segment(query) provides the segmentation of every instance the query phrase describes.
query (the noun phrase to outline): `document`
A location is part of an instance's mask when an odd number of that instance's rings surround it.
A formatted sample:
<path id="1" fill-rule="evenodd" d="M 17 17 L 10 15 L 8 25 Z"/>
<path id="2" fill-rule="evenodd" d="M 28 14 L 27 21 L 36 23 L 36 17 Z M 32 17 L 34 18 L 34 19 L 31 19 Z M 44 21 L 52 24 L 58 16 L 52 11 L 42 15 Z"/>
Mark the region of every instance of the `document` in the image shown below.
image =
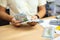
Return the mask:
<path id="1" fill-rule="evenodd" d="M 60 36 L 54 39 L 52 40 L 60 40 Z"/>

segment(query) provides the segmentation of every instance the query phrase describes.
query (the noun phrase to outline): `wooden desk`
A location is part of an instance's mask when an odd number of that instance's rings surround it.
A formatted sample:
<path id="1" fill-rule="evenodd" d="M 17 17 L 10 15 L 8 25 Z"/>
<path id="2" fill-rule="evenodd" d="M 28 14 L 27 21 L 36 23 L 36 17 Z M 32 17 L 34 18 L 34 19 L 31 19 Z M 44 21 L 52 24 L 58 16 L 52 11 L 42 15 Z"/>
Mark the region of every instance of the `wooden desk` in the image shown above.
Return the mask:
<path id="1" fill-rule="evenodd" d="M 48 40 L 50 39 L 46 39 L 42 37 L 41 37 L 43 33 L 43 29 L 44 31 L 43 27 L 38 24 L 36 26 L 32 27 L 22 27 L 18 28 L 14 27 L 11 25 L 1 26 L 0 29 L 0 40 Z M 58 35 L 54 35 L 57 37 Z M 59 36 L 60 36 L 60 35 L 59 35 Z"/>

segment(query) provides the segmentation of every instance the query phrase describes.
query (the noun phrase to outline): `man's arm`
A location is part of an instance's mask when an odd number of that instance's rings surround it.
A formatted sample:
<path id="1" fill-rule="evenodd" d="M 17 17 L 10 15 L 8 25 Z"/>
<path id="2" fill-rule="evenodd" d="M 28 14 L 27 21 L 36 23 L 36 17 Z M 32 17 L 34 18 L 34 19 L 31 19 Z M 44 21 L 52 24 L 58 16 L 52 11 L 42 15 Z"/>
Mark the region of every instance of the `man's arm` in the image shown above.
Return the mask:
<path id="1" fill-rule="evenodd" d="M 0 19 L 5 19 L 3 20 L 11 21 L 13 17 L 7 14 L 4 7 L 0 6 Z"/>
<path id="2" fill-rule="evenodd" d="M 45 16 L 46 12 L 46 9 L 44 4 L 43 6 L 39 6 L 39 10 L 37 16 L 38 14 L 39 18 L 41 18 Z"/>
<path id="3" fill-rule="evenodd" d="M 0 6 L 0 19 L 6 20 L 10 22 L 11 22 L 12 25 L 16 26 L 20 26 L 20 21 L 16 20 L 11 16 L 7 14 L 4 7 Z"/>

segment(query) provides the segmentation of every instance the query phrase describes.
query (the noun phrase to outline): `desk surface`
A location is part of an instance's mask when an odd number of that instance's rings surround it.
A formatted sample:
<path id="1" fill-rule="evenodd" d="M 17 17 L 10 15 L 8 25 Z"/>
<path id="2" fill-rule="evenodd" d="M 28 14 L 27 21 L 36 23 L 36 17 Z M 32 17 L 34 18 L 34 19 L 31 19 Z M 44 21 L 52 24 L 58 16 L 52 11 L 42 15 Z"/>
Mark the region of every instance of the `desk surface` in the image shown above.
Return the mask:
<path id="1" fill-rule="evenodd" d="M 24 27 L 25 26 L 18 28 L 17 28 L 11 25 L 1 26 L 0 29 L 0 40 L 50 40 L 42 37 L 41 37 L 43 33 L 44 28 L 38 24 L 37 25 L 33 27 L 28 27 L 30 26 Z M 54 35 L 57 37 L 58 35 Z M 59 35 L 59 36 L 60 36 L 60 35 Z"/>

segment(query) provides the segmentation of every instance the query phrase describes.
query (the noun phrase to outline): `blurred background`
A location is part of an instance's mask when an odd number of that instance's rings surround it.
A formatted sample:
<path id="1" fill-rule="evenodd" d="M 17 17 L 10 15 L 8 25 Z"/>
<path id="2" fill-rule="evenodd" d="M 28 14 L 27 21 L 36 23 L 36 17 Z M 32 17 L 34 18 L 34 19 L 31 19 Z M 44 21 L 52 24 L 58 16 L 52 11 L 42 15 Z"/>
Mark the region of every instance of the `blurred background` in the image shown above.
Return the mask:
<path id="1" fill-rule="evenodd" d="M 55 16 L 60 15 L 60 3 L 59 5 L 60 1 L 60 0 L 47 0 L 46 8 L 47 12 L 46 14 L 49 16 Z"/>

